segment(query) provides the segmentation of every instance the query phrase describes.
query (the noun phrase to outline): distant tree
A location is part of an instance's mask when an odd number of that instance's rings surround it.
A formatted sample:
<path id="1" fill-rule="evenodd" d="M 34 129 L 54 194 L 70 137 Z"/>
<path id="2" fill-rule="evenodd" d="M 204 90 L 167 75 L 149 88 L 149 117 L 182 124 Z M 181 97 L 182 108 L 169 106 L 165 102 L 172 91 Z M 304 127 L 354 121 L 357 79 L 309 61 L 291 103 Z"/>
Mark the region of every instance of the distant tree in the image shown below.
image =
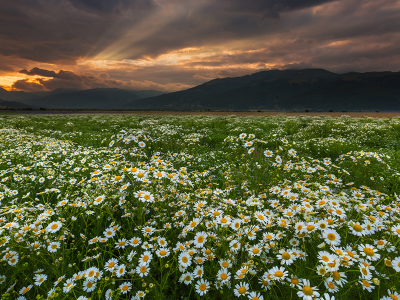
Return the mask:
<path id="1" fill-rule="evenodd" d="M 334 112 L 334 110 L 332 109 L 330 109 L 329 112 Z"/>
<path id="2" fill-rule="evenodd" d="M 309 110 L 307 109 L 305 109 L 305 112 L 309 112 Z"/>

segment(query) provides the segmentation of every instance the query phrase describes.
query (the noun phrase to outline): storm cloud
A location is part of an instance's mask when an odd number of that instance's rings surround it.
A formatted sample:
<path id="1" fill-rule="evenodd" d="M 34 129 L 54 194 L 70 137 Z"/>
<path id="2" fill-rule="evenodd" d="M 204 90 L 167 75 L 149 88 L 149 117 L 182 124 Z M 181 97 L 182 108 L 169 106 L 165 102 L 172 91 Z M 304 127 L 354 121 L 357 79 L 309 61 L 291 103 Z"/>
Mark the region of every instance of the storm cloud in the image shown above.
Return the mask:
<path id="1" fill-rule="evenodd" d="M 8 85 L 14 89 L 25 90 L 46 90 L 61 87 L 87 88 L 102 85 L 129 88 L 135 86 L 152 86 L 167 91 L 196 85 L 211 79 L 227 76 L 241 76 L 262 70 L 309 67 L 322 68 L 335 72 L 362 71 L 398 71 L 400 67 L 400 1 L 386 0 L 225 0 L 78 0 L 53 1 L 49 0 L 14 1 L 0 0 L 0 85 Z M 15 77 L 14 84 L 8 84 Z"/>

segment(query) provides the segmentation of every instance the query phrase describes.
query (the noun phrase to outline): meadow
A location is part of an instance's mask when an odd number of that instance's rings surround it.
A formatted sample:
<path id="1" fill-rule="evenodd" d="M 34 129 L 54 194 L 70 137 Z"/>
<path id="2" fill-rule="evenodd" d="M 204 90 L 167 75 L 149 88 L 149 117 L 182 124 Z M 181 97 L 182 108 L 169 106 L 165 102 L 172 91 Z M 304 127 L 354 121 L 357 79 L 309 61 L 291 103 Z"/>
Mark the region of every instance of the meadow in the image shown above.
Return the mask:
<path id="1" fill-rule="evenodd" d="M 268 299 L 400 299 L 400 118 L 372 118 L 289 116 L 258 117 L 137 115 L 36 115 L 0 114 L 0 299 Z"/>

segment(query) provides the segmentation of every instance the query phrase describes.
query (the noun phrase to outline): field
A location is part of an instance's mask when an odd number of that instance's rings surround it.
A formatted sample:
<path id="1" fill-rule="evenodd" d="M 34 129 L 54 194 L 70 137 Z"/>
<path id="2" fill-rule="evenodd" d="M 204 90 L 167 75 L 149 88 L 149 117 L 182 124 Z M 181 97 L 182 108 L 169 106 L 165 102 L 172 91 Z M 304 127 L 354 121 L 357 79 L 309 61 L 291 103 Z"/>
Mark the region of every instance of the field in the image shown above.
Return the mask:
<path id="1" fill-rule="evenodd" d="M 3 299 L 290 299 L 398 299 L 400 295 L 400 202 L 399 194 L 400 176 L 400 118 L 361 118 L 321 116 L 260 116 L 256 116 L 152 115 L 144 114 L 0 115 L 0 294 Z"/>

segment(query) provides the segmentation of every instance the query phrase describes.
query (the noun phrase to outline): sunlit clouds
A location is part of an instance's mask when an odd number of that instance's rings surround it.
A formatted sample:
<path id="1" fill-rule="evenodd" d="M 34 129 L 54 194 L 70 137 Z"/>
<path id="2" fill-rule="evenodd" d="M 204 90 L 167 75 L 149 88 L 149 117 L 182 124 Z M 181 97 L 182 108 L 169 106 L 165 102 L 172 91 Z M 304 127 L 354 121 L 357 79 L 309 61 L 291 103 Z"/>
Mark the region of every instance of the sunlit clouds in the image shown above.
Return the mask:
<path id="1" fill-rule="evenodd" d="M 301 1 L 253 0 L 246 1 L 178 0 L 120 0 L 116 1 L 106 0 L 98 2 L 79 0 L 53 2 L 47 1 L 15 2 L 5 2 L 0 9 L 0 85 L 7 89 L 30 91 L 51 90 L 57 88 L 71 88 L 84 89 L 100 87 L 113 87 L 131 89 L 155 89 L 169 92 L 185 89 L 215 78 L 242 76 L 269 69 L 306 68 L 323 68 L 333 72 L 399 71 L 400 67 L 400 5 L 398 1 L 383 0 L 375 1 L 350 0 L 346 1 L 310 0 Z M 37 67 L 47 71 L 46 75 L 26 73 Z M 52 72 L 58 76 L 48 76 Z"/>

